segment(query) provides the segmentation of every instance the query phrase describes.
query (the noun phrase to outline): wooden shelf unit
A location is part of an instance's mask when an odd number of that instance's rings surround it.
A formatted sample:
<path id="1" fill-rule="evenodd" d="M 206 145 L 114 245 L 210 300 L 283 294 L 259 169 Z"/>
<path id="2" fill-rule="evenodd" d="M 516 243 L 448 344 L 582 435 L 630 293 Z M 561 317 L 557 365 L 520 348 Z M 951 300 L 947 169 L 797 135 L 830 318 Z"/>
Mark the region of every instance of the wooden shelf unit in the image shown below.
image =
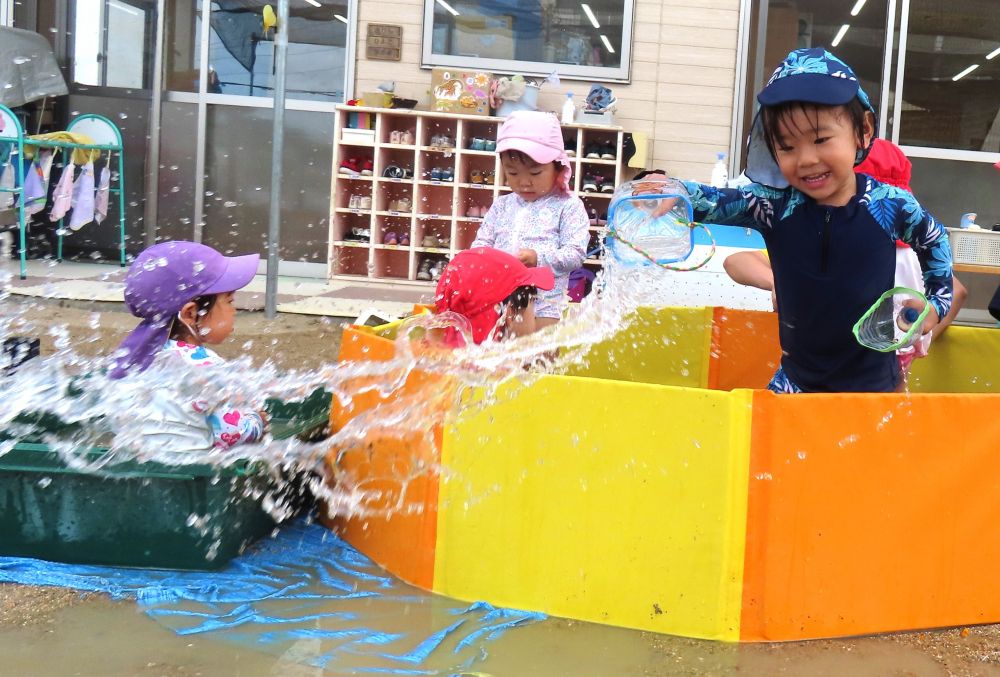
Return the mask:
<path id="1" fill-rule="evenodd" d="M 506 185 L 497 153 L 468 149 L 473 137 L 495 140 L 503 118 L 340 105 L 335 112 L 333 167 L 331 192 L 328 273 L 329 279 L 364 279 L 368 281 L 428 285 L 434 282 L 416 279 L 423 258 L 449 258 L 470 246 L 483 219 L 466 215 L 469 207 L 488 208 L 496 198 L 510 190 Z M 568 148 L 574 141 L 579 152 L 572 160 L 574 193 L 600 217 L 606 217 L 611 192 L 583 193 L 584 177 L 599 174 L 609 186 L 615 186 L 622 181 L 621 161 L 624 130 L 620 127 L 574 124 L 561 126 Z M 342 130 L 346 128 L 349 113 L 372 113 L 375 123 L 373 141 L 342 140 Z M 352 158 L 373 163 L 372 176 L 352 176 L 339 170 L 343 162 Z M 610 145 L 617 160 L 589 159 L 581 155 L 594 143 Z M 414 144 L 390 144 L 393 131 L 412 131 Z M 392 164 L 412 172 L 412 177 L 397 179 L 382 176 Z M 385 235 L 392 230 L 399 239 L 405 232 L 409 237 L 409 245 L 384 245 Z M 349 208 L 352 194 L 371 198 L 371 209 Z M 430 144 L 433 136 L 446 135 L 456 146 L 447 150 Z M 476 184 L 471 181 L 472 172 L 493 173 L 493 184 Z M 435 168 L 452 171 L 451 180 L 432 180 L 430 172 Z M 405 197 L 411 201 L 410 211 L 389 209 L 391 204 Z M 587 266 L 601 265 L 601 259 L 587 259 Z M 438 242 L 433 246 L 423 245 L 429 235 Z M 604 226 L 591 229 L 598 235 L 603 234 Z"/>

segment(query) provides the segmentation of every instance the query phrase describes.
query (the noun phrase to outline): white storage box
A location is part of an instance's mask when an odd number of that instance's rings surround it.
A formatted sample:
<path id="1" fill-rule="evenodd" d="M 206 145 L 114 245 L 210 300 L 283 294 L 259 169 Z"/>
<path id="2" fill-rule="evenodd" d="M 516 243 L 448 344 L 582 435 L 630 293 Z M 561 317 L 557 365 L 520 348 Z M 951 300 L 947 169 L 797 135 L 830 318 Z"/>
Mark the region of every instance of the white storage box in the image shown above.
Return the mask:
<path id="1" fill-rule="evenodd" d="M 1000 232 L 976 229 L 947 228 L 954 263 L 1000 267 Z"/>
<path id="2" fill-rule="evenodd" d="M 343 128 L 342 133 L 341 140 L 350 143 L 373 143 L 375 138 L 375 131 L 371 129 L 365 129 Z"/>
<path id="3" fill-rule="evenodd" d="M 580 124 L 612 126 L 615 124 L 614 119 L 614 111 L 609 110 L 601 112 L 595 112 L 584 109 L 578 109 L 575 118 L 575 123 Z"/>

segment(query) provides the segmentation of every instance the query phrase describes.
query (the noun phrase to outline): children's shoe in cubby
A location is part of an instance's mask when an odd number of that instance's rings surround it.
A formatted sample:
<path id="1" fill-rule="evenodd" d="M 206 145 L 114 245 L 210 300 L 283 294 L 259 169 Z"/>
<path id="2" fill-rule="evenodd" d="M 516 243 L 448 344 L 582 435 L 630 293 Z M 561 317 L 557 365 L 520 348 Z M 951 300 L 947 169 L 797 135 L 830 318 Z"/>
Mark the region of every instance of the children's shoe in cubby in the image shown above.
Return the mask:
<path id="1" fill-rule="evenodd" d="M 473 137 L 470 141 L 468 148 L 469 150 L 480 151 L 485 150 L 485 146 L 486 140 L 482 138 L 477 137 Z"/>
<path id="2" fill-rule="evenodd" d="M 389 142 L 391 144 L 398 145 L 402 143 L 402 132 L 399 130 L 394 130 L 390 133 Z"/>
<path id="3" fill-rule="evenodd" d="M 430 272 L 432 263 L 431 259 L 425 257 L 420 263 L 419 269 L 416 274 L 416 278 L 422 280 L 432 280 Z"/>
<path id="4" fill-rule="evenodd" d="M 596 209 L 589 209 L 589 225 L 596 228 L 598 221 L 598 217 Z"/>
<path id="5" fill-rule="evenodd" d="M 479 169 L 475 169 L 470 172 L 469 182 L 473 184 L 483 184 L 483 174 Z"/>
<path id="6" fill-rule="evenodd" d="M 454 179 L 454 170 L 450 167 L 446 167 L 441 169 L 441 181 L 452 182 Z"/>
<path id="7" fill-rule="evenodd" d="M 413 145 L 415 140 L 414 132 L 411 130 L 404 130 L 401 134 L 400 139 L 400 143 L 404 145 Z"/>
<path id="8" fill-rule="evenodd" d="M 388 178 L 402 179 L 413 178 L 412 170 L 396 165 L 388 165 L 383 171 L 383 177 Z"/>
<path id="9" fill-rule="evenodd" d="M 586 146 L 585 151 L 585 158 L 590 159 L 600 159 L 601 155 L 601 149 L 600 145 L 595 143 L 591 143 Z"/>
<path id="10" fill-rule="evenodd" d="M 360 173 L 364 176 L 373 176 L 373 168 L 374 168 L 372 160 L 366 158 L 361 165 Z"/>
<path id="11" fill-rule="evenodd" d="M 468 208 L 465 215 L 469 218 L 479 218 L 483 215 L 480 207 L 473 205 Z"/>
<path id="12" fill-rule="evenodd" d="M 360 175 L 360 166 L 358 158 L 351 158 L 343 160 L 340 164 L 338 172 L 352 176 L 356 176 Z"/>
<path id="13" fill-rule="evenodd" d="M 591 175 L 587 175 L 583 177 L 583 181 L 580 189 L 584 192 L 597 192 L 598 188 L 597 177 Z"/>
<path id="14" fill-rule="evenodd" d="M 398 244 L 398 238 L 395 232 L 391 231 L 387 231 L 384 236 L 383 240 L 383 244 L 392 246 Z"/>
<path id="15" fill-rule="evenodd" d="M 351 195 L 349 199 L 348 208 L 351 209 L 360 209 L 359 203 L 361 196 L 357 195 Z"/>
<path id="16" fill-rule="evenodd" d="M 429 234 L 425 235 L 420 245 L 425 248 L 437 248 L 440 244 L 438 239 L 435 235 Z"/>
<path id="17" fill-rule="evenodd" d="M 601 177 L 600 192 L 605 193 L 613 193 L 615 189 L 614 181 L 612 179 Z"/>
<path id="18" fill-rule="evenodd" d="M 430 180 L 435 181 L 440 181 L 442 178 L 442 169 L 436 166 L 431 168 L 429 174 L 425 174 Z"/>
<path id="19" fill-rule="evenodd" d="M 486 139 L 484 145 L 484 150 L 490 152 L 496 152 L 496 141 L 492 139 Z"/>
<path id="20" fill-rule="evenodd" d="M 606 160 L 616 160 L 616 154 L 614 145 L 608 142 L 601 145 L 601 153 L 600 158 Z"/>
<path id="21" fill-rule="evenodd" d="M 397 211 L 403 213 L 407 213 L 411 212 L 412 208 L 412 201 L 408 198 L 403 197 L 396 201 Z"/>
<path id="22" fill-rule="evenodd" d="M 431 266 L 429 272 L 431 280 L 436 281 L 440 278 L 447 264 L 446 260 L 442 259 L 437 259 Z"/>
<path id="23" fill-rule="evenodd" d="M 398 244 L 401 246 L 408 246 L 410 243 L 409 235 L 407 233 L 403 233 L 399 238 Z"/>
<path id="24" fill-rule="evenodd" d="M 606 226 L 607 224 L 607 213 L 603 213 L 598 217 L 597 222 L 597 226 Z"/>
<path id="25" fill-rule="evenodd" d="M 359 199 L 358 208 L 362 210 L 370 210 L 372 207 L 372 198 L 369 196 L 360 196 Z"/>
<path id="26" fill-rule="evenodd" d="M 495 182 L 495 173 L 492 171 L 488 171 L 483 174 L 483 185 L 493 185 Z"/>
<path id="27" fill-rule="evenodd" d="M 574 137 L 573 139 L 564 139 L 564 145 L 565 151 L 568 157 L 576 157 L 577 147 L 577 143 Z"/>

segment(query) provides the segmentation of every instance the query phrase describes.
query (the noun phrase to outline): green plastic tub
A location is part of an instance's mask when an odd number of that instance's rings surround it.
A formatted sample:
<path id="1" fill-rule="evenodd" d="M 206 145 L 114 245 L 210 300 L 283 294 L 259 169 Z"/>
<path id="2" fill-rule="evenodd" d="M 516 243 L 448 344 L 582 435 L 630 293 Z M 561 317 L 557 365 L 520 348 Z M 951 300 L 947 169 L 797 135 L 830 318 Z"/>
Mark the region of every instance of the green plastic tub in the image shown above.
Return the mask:
<path id="1" fill-rule="evenodd" d="M 77 429 L 48 414 L 24 414 L 16 422 L 30 427 L 10 452 L 0 456 L 0 555 L 38 558 L 46 560 L 134 567 L 189 569 L 220 569 L 252 543 L 273 530 L 277 522 L 260 506 L 266 493 L 302 492 L 298 478 L 291 478 L 283 488 L 260 466 L 243 462 L 224 468 L 207 465 L 175 466 L 152 462 L 116 463 L 96 472 L 82 472 L 68 467 L 58 453 L 42 442 L 40 433 L 66 435 Z M 293 435 L 313 439 L 325 432 L 330 408 L 331 394 L 318 390 L 301 402 L 268 401 L 272 435 L 279 440 Z M 95 465 L 108 450 L 94 447 L 81 453 L 89 465 Z M 11 438 L 5 430 L 0 437 Z"/>
<path id="2" fill-rule="evenodd" d="M 21 442 L 0 458 L 0 555 L 21 556 L 57 561 L 137 567 L 192 569 L 216 569 L 222 567 L 254 541 L 274 530 L 275 522 L 261 507 L 261 496 L 272 487 L 266 474 L 244 464 L 222 469 L 211 466 L 169 466 L 153 462 L 115 464 L 95 474 L 68 468 L 58 454 L 42 443 Z M 83 455 L 94 463 L 107 451 L 93 448 Z"/>

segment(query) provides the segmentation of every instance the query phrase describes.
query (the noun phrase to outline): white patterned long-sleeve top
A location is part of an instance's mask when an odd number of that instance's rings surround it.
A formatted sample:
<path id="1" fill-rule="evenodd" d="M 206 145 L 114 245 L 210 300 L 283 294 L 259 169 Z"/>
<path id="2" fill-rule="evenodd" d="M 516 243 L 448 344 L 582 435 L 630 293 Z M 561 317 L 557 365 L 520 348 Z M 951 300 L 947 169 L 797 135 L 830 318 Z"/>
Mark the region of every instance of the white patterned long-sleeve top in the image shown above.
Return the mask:
<path id="1" fill-rule="evenodd" d="M 538 317 L 560 318 L 565 307 L 568 282 L 570 273 L 580 267 L 584 261 L 589 240 L 589 220 L 584 204 L 578 197 L 555 191 L 529 203 L 512 192 L 500 197 L 491 205 L 471 247 L 491 247 L 516 255 L 520 249 L 533 249 L 537 255 L 537 266 L 550 267 L 555 277 L 555 285 L 552 291 L 540 291 L 536 303 L 535 312 Z"/>

